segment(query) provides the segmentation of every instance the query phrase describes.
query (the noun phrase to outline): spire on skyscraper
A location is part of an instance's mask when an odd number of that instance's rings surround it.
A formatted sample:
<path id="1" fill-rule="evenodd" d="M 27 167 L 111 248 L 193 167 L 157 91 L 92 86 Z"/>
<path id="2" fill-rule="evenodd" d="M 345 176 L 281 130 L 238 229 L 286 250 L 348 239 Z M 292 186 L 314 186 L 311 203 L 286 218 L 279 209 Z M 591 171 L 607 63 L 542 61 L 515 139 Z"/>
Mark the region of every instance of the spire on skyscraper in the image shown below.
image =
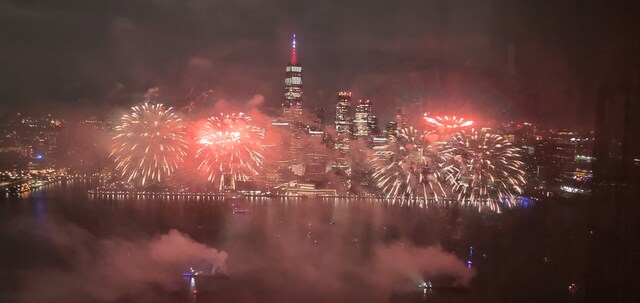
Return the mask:
<path id="1" fill-rule="evenodd" d="M 296 36 L 294 32 L 293 36 L 292 49 L 291 59 L 290 64 L 293 65 L 298 65 L 297 59 L 296 48 Z"/>

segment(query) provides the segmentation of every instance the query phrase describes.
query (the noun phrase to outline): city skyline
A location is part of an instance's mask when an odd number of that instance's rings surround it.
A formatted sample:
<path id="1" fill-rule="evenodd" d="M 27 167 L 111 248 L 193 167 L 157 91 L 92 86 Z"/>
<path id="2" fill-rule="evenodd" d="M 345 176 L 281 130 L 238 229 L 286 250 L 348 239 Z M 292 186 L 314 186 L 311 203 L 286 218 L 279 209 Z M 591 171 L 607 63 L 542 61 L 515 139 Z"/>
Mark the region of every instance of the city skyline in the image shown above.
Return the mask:
<path id="1" fill-rule="evenodd" d="M 475 122 L 455 114 L 440 116 L 399 106 L 384 131 L 378 130 L 375 103 L 368 99 L 353 100 L 351 91 L 337 91 L 334 123 L 326 123 L 323 108 L 307 108 L 303 98 L 302 65 L 298 59 L 296 37 L 293 33 L 289 63 L 285 66 L 281 111 L 273 118 L 255 109 L 260 103 L 254 104 L 250 115 L 235 114 L 228 108 L 217 108 L 223 112 L 218 115 L 202 102 L 180 109 L 166 107 L 159 103 L 158 90 L 149 90 L 144 105 L 132 107 L 133 113 L 123 115 L 111 133 L 112 150 L 109 156 L 115 163 L 104 168 L 119 174 L 122 181 L 138 190 L 151 186 L 171 186 L 176 174 L 201 174 L 178 182 L 186 190 L 205 174 L 207 182 L 215 185 L 218 193 L 236 190 L 236 182 L 263 182 L 243 189 L 251 194 L 270 195 L 270 189 L 277 189 L 281 194 L 314 195 L 319 192 L 334 191 L 331 195 L 360 194 L 378 196 L 384 194 L 387 199 L 420 203 L 457 200 L 461 203 L 489 203 L 494 210 L 500 209 L 495 205 L 511 204 L 527 195 L 538 195 L 546 191 L 540 171 L 549 164 L 539 159 L 547 147 L 536 141 L 563 138 L 561 152 L 550 152 L 568 164 L 564 172 L 571 178 L 581 178 L 578 185 L 566 182 L 559 189 L 565 192 L 580 191 L 590 180 L 591 152 L 578 147 L 584 135 L 573 131 L 552 131 L 541 129 L 527 122 L 511 123 L 496 123 L 492 120 Z M 19 116 L 17 125 L 37 126 L 32 118 Z M 117 182 L 99 190 L 109 192 L 118 188 Z M 536 190 L 524 193 L 528 179 Z M 19 129 L 9 122 L 6 132 L 10 139 L 12 129 Z M 52 150 L 56 148 L 54 140 L 44 146 Z M 493 139 L 480 144 L 479 137 Z M 251 121 L 254 114 L 259 122 L 255 125 Z M 509 164 L 503 166 L 492 164 L 496 161 Z M 577 169 L 578 162 L 584 162 L 584 168 Z M 591 146 L 587 136 L 583 145 Z M 18 140 L 4 140 L 10 145 Z M 264 136 L 272 137 L 264 144 Z M 195 159 L 197 168 L 190 167 Z M 527 158 L 526 166 L 520 157 Z M 19 150 L 14 147 L 4 152 Z"/>
<path id="2" fill-rule="evenodd" d="M 576 1 L 567 3 L 563 9 L 579 8 L 575 20 L 556 19 L 555 7 L 541 5 L 534 9 L 527 3 L 468 6 L 442 1 L 415 2 L 410 5 L 380 4 L 369 8 L 371 15 L 358 11 L 365 2 L 357 1 L 339 6 L 332 2 L 308 3 L 290 6 L 282 1 L 250 7 L 167 0 L 147 3 L 141 7 L 122 5 L 117 1 L 104 5 L 104 12 L 91 12 L 91 5 L 74 5 L 71 0 L 53 4 L 2 4 L 2 14 L 10 32 L 0 49 L 0 57 L 7 62 L 0 76 L 5 84 L 0 90 L 1 112 L 13 110 L 5 104 L 19 104 L 48 111 L 128 108 L 142 98 L 149 88 L 159 87 L 165 99 L 180 107 L 203 91 L 214 90 L 211 100 L 227 100 L 238 104 L 256 94 L 265 95 L 265 107 L 275 109 L 281 104 L 280 73 L 292 32 L 298 33 L 306 68 L 305 97 L 310 108 L 332 105 L 334 91 L 349 90 L 359 97 L 380 101 L 380 120 L 388 121 L 395 108 L 419 103 L 426 108 L 457 109 L 487 118 L 527 120 L 555 127 L 592 127 L 596 87 L 627 64 L 614 55 L 625 49 L 617 44 L 606 53 L 597 51 L 605 34 L 571 31 L 591 25 L 591 15 L 603 11 L 599 22 L 608 30 L 623 28 L 623 23 L 608 10 Z M 244 21 L 208 18 L 208 13 L 242 13 L 252 17 Z M 597 48 L 578 47 L 582 53 L 573 57 L 573 41 L 581 45 L 595 41 Z M 550 31 L 550 24 L 571 24 L 558 31 Z M 279 12 L 269 17 L 259 17 L 266 8 Z M 20 37 L 25 35 L 40 39 L 24 44 Z M 377 24 L 377 16 L 383 16 L 392 22 Z M 182 25 L 173 28 L 165 25 L 169 19 Z M 83 15 L 96 16 L 90 20 L 81 19 Z M 180 41 L 166 45 L 167 40 Z M 82 20 L 90 23 L 80 27 Z M 134 14 L 143 8 L 145 13 Z"/>

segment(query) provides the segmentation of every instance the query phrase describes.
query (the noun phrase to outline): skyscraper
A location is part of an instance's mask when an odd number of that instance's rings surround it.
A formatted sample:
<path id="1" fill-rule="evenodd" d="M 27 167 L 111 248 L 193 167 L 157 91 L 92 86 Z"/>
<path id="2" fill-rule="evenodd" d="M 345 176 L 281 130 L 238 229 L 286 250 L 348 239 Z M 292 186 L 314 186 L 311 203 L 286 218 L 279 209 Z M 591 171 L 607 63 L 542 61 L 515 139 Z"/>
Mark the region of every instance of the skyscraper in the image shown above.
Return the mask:
<path id="1" fill-rule="evenodd" d="M 370 136 L 371 132 L 370 123 L 369 125 L 371 114 L 371 104 L 370 100 L 359 100 L 358 104 L 355 109 L 354 126 L 354 136 L 357 138 L 362 138 L 366 139 Z"/>
<path id="2" fill-rule="evenodd" d="M 337 137 L 335 141 L 335 147 L 339 152 L 344 153 L 348 153 L 349 149 L 349 144 L 351 133 L 351 127 L 352 123 L 350 114 L 351 102 L 351 92 L 341 91 L 338 95 L 339 98 L 336 107 L 336 112 L 335 123 L 336 127 Z"/>
<path id="3" fill-rule="evenodd" d="M 408 127 L 408 122 L 407 117 L 405 113 L 405 109 L 403 107 L 399 107 L 397 110 L 396 119 L 396 123 L 397 129 L 406 128 Z"/>
<path id="4" fill-rule="evenodd" d="M 368 125 L 372 135 L 379 135 L 380 133 L 379 122 L 377 116 L 373 115 L 370 115 L 368 121 Z"/>
<path id="5" fill-rule="evenodd" d="M 286 68 L 285 77 L 285 86 L 284 99 L 282 103 L 282 112 L 285 120 L 295 122 L 299 122 L 302 115 L 302 97 L 303 93 L 302 88 L 302 68 L 297 59 L 295 33 L 293 37 L 291 59 Z"/>
<path id="6" fill-rule="evenodd" d="M 312 126 L 319 130 L 323 128 L 325 121 L 325 108 L 323 107 L 316 107 L 314 110 L 314 117 L 313 124 Z"/>
<path id="7" fill-rule="evenodd" d="M 398 129 L 398 125 L 396 121 L 389 121 L 386 125 L 386 130 L 387 136 L 395 135 Z"/>

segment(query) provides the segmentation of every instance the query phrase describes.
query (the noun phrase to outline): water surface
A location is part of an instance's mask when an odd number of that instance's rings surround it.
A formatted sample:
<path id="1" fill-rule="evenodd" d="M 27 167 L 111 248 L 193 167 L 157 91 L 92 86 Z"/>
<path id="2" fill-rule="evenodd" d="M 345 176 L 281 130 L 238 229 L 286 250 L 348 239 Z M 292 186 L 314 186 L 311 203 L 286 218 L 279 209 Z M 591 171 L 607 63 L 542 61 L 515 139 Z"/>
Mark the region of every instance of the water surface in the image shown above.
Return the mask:
<path id="1" fill-rule="evenodd" d="M 450 206 L 425 209 L 384 204 L 374 200 L 326 199 L 284 199 L 250 198 L 241 201 L 189 198 L 90 198 L 85 192 L 98 184 L 86 181 L 71 181 L 48 186 L 23 196 L 0 199 L 0 270 L 0 302 L 53 302 L 30 294 L 51 291 L 68 292 L 71 301 L 95 301 L 89 287 L 81 283 L 65 284 L 67 270 L 78 276 L 77 262 L 86 262 L 86 276 L 100 269 L 92 268 L 93 259 L 104 258 L 104 252 L 96 251 L 96 243 L 124 243 L 122 247 L 150 241 L 176 229 L 197 242 L 227 252 L 226 279 L 198 279 L 192 282 L 176 273 L 177 287 L 148 287 L 104 300 L 120 302 L 545 302 L 582 302 L 587 240 L 585 202 L 566 200 L 545 201 L 497 214 Z M 473 277 L 466 288 L 433 289 L 425 293 L 415 285 L 423 278 L 434 279 L 447 286 L 457 283 L 450 276 L 460 272 L 459 265 L 465 265 L 472 260 Z M 417 274 L 409 269 L 395 271 L 389 268 L 414 263 L 429 267 Z M 233 214 L 233 207 L 250 208 L 249 214 Z M 578 290 L 574 295 L 568 288 L 571 283 L 576 283 Z M 450 263 L 447 256 L 454 257 L 459 264 Z M 475 248 L 470 259 L 468 250 L 471 246 Z M 56 272 L 55 278 L 47 279 L 51 272 Z"/>

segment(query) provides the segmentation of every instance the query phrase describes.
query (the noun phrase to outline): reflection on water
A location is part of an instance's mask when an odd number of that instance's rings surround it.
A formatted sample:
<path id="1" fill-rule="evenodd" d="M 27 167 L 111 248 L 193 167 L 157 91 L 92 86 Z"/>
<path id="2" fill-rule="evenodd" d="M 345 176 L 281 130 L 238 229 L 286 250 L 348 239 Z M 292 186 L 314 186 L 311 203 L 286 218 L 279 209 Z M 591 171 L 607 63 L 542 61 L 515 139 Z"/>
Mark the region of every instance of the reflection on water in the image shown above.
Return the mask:
<path id="1" fill-rule="evenodd" d="M 227 201 L 213 197 L 202 198 L 170 197 L 111 198 L 88 197 L 85 190 L 97 184 L 78 180 L 49 186 L 27 195 L 0 200 L 1 240 L 5 248 L 0 253 L 0 265 L 3 271 L 0 301 L 17 300 L 28 282 L 20 279 L 22 273 L 50 267 L 63 268 L 64 252 L 34 236 L 46 232 L 44 222 L 64 222 L 85 230 L 99 239 L 124 239 L 128 241 L 146 241 L 174 229 L 186 234 L 195 241 L 227 252 L 228 279 L 199 278 L 183 280 L 181 273 L 175 273 L 182 286 L 171 290 L 157 290 L 116 299 L 121 302 L 138 302 L 148 300 L 155 302 L 476 302 L 573 302 L 582 300 L 587 236 L 584 201 L 551 201 L 537 203 L 531 207 L 509 210 L 500 215 L 452 206 L 425 209 L 382 204 L 375 200 L 325 199 L 276 199 L 257 197 Z M 421 288 L 417 285 L 427 281 L 437 283 L 439 287 Z M 248 212 L 234 214 L 233 208 L 248 208 Z M 462 284 L 466 278 L 471 280 L 468 288 Z M 567 289 L 573 282 L 577 286 L 573 291 Z"/>

